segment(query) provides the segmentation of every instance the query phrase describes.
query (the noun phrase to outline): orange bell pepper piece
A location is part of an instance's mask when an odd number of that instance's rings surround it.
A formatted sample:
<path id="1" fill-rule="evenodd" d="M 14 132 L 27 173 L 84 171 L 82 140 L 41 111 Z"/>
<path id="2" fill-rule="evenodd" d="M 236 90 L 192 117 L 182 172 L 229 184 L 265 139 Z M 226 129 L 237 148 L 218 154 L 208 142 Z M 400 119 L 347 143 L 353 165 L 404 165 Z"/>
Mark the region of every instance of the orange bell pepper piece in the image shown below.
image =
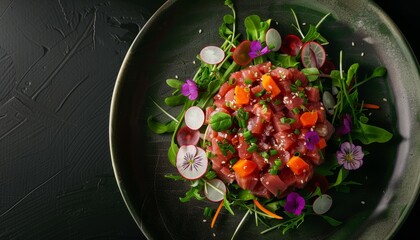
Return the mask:
<path id="1" fill-rule="evenodd" d="M 232 168 L 239 176 L 244 177 L 248 176 L 249 175 L 257 168 L 257 164 L 254 162 L 250 160 L 243 159 L 239 159 L 232 167 Z"/>
<path id="2" fill-rule="evenodd" d="M 312 112 L 313 111 L 309 112 L 304 112 L 300 117 L 300 121 L 303 127 L 311 127 L 315 126 L 316 123 L 318 119 L 318 113 L 316 112 Z"/>
<path id="3" fill-rule="evenodd" d="M 309 164 L 304 161 L 301 157 L 297 156 L 294 156 L 290 158 L 286 165 L 291 169 L 294 174 L 299 175 L 305 172 L 309 169 Z"/>
<path id="4" fill-rule="evenodd" d="M 245 104 L 249 104 L 250 96 L 250 89 L 246 87 L 238 86 L 238 84 L 235 88 L 234 92 L 235 94 L 235 100 L 236 104 L 240 105 Z"/>
<path id="5" fill-rule="evenodd" d="M 266 91 L 271 93 L 271 98 L 273 98 L 279 94 L 280 94 L 281 90 L 280 89 L 271 76 L 267 74 L 263 74 L 265 75 L 262 75 L 262 85 Z"/>

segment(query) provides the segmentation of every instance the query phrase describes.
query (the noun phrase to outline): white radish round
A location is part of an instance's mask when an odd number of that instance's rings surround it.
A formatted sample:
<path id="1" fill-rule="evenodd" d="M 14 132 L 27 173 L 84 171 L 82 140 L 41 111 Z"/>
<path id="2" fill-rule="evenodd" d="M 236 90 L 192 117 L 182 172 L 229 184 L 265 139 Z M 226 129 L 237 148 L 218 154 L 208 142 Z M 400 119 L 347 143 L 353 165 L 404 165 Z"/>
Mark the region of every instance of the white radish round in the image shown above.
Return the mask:
<path id="1" fill-rule="evenodd" d="M 281 36 L 279 32 L 275 29 L 273 28 L 269 28 L 266 33 L 265 38 L 266 43 L 269 47 L 271 51 L 277 51 L 280 49 L 282 42 Z"/>
<path id="2" fill-rule="evenodd" d="M 321 215 L 327 212 L 331 208 L 332 204 L 332 197 L 327 194 L 323 194 L 320 196 L 314 201 L 313 206 L 313 211 L 317 214 Z"/>
<path id="3" fill-rule="evenodd" d="M 220 47 L 214 46 L 205 46 L 200 52 L 200 57 L 202 61 L 208 64 L 217 64 L 221 62 L 222 62 L 225 57 L 225 53 Z"/>
<path id="4" fill-rule="evenodd" d="M 188 108 L 186 112 L 185 113 L 184 120 L 185 118 L 185 123 L 190 129 L 194 130 L 198 130 L 204 123 L 205 118 L 205 114 L 203 110 L 200 108 L 196 106 L 191 106 L 193 107 Z"/>
<path id="5" fill-rule="evenodd" d="M 211 201 L 216 202 L 222 201 L 223 200 L 227 190 L 225 183 L 221 180 L 217 178 L 216 178 L 209 180 L 206 184 L 205 192 L 205 196 Z"/>
<path id="6" fill-rule="evenodd" d="M 177 169 L 181 175 L 185 178 L 189 180 L 194 180 L 199 178 L 203 176 L 207 170 L 208 165 L 208 161 L 206 153 L 202 148 L 192 145 L 184 145 L 179 148 L 177 155 L 176 164 Z"/>

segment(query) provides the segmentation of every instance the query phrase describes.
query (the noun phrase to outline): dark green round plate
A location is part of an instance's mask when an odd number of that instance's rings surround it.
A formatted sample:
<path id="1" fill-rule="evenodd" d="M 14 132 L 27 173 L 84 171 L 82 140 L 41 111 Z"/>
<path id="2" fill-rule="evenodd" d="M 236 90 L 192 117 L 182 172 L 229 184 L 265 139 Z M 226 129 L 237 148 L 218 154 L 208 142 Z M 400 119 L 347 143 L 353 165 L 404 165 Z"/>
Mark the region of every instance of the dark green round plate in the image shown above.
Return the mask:
<path id="1" fill-rule="evenodd" d="M 372 2 L 364 0 L 341 1 L 336 0 L 242 0 L 234 2 L 239 26 L 243 26 L 244 17 L 256 13 L 264 19 L 271 18 L 282 35 L 298 32 L 290 25 L 294 22 L 291 7 L 296 12 L 303 27 L 316 23 L 327 13 L 331 13 L 319 30 L 330 42 L 328 49 L 329 56 L 338 63 L 340 50 L 343 50 L 343 63 L 346 68 L 357 61 L 360 65 L 360 74 L 371 72 L 376 66 L 385 66 L 389 72 L 386 78 L 375 80 L 362 87 L 361 95 L 366 101 L 381 105 L 381 111 L 372 111 L 371 121 L 393 133 L 394 139 L 386 144 L 370 144 L 363 168 L 353 173 L 354 180 L 364 185 L 353 187 L 350 193 L 332 193 L 334 204 L 328 215 L 343 222 L 340 226 L 332 227 L 318 216 L 308 216 L 298 230 L 292 230 L 283 235 L 275 231 L 262 235 L 258 234 L 264 227 L 256 227 L 252 216 L 242 227 L 236 239 L 391 239 L 411 210 L 418 196 L 420 180 L 420 136 L 419 132 L 420 88 L 419 66 L 409 46 L 394 23 Z M 215 228 L 211 230 L 209 221 L 204 221 L 203 210 L 205 206 L 217 207 L 217 203 L 193 201 L 184 204 L 179 201 L 189 187 L 186 182 L 174 181 L 163 177 L 168 173 L 176 173 L 176 169 L 167 161 L 167 152 L 171 135 L 155 135 L 147 127 L 146 120 L 149 115 L 158 115 L 164 119 L 150 99 L 161 103 L 170 92 L 165 83 L 166 79 L 177 77 L 181 79 L 191 78 L 199 66 L 194 64 L 195 56 L 204 46 L 222 44 L 217 32 L 224 15 L 230 13 L 223 1 L 193 0 L 195 1 L 179 0 L 166 2 L 153 16 L 140 32 L 128 52 L 117 79 L 112 102 L 110 117 L 110 147 L 115 175 L 123 197 L 136 223 L 148 239 L 230 239 L 244 212 L 236 210 L 234 217 L 223 210 Z M 178 109 L 172 108 L 167 110 L 175 115 Z"/>

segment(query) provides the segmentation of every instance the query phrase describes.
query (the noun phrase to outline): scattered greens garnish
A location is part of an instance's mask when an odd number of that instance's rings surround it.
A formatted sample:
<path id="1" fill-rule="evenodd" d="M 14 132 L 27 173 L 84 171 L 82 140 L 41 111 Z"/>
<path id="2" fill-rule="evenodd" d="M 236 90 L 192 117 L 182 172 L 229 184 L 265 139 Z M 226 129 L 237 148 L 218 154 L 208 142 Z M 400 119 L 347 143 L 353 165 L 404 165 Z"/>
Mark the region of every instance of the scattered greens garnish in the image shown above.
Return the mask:
<path id="1" fill-rule="evenodd" d="M 225 0 L 225 5 L 231 10 L 231 14 L 226 14 L 218 30 L 219 35 L 223 42 L 219 47 L 206 48 L 204 54 L 208 55 L 204 61 L 202 56 L 197 55 L 200 64 L 194 76 L 184 81 L 177 79 L 167 79 L 166 83 L 174 92 L 163 100 L 167 107 L 182 106 L 178 116 L 172 116 L 152 99 L 157 108 L 169 118 L 168 122 L 159 122 L 151 115 L 147 120 L 148 126 L 156 134 L 172 134 L 168 155 L 169 162 L 178 168 L 182 176 L 173 174 L 166 175 L 167 178 L 190 183 L 190 189 L 179 200 L 183 202 L 210 199 L 220 202 L 217 209 L 206 207 L 203 214 L 207 218 L 212 218 L 212 228 L 222 208 L 234 216 L 237 208 L 244 211 L 243 217 L 233 233 L 232 240 L 243 225 L 252 215 L 256 225 L 265 227 L 261 234 L 276 230 L 283 234 L 302 225 L 306 216 L 313 215 L 319 216 L 332 226 L 338 226 L 342 222 L 325 214 L 334 203 L 326 191 L 350 192 L 350 187 L 362 184 L 349 179 L 350 173 L 363 165 L 364 157 L 369 153 L 361 147 L 373 143 L 385 143 L 394 137 L 392 133 L 369 122 L 366 109 L 379 109 L 377 105 L 364 102 L 359 95 L 358 88 L 367 82 L 386 77 L 386 68 L 376 67 L 371 74 L 362 79 L 358 77 L 359 63 L 354 63 L 345 71 L 343 64 L 343 52 L 340 52 L 339 69 L 326 70 L 325 65 L 330 62 L 323 46 L 328 45 L 328 40 L 317 30 L 330 14 L 325 14 L 316 25 L 309 24 L 306 32 L 302 29 L 297 15 L 292 8 L 291 13 L 295 21 L 292 25 L 300 36 L 290 34 L 281 39 L 278 31 L 271 26 L 272 19 L 263 19 L 257 15 L 247 16 L 244 20 L 245 34 L 241 35 L 237 30 L 238 21 L 233 3 L 229 0 Z M 283 163 L 281 158 L 270 159 L 279 155 L 278 149 L 261 149 L 257 138 L 248 127 L 251 121 L 249 112 L 238 106 L 234 116 L 224 112 L 215 112 L 206 117 L 207 123 L 201 124 L 202 117 L 200 112 L 199 124 L 191 124 L 205 133 L 200 147 L 178 145 L 177 135 L 181 127 L 185 125 L 185 112 L 192 107 L 207 108 L 215 108 L 215 96 L 224 84 L 235 85 L 236 79 L 231 79 L 230 74 L 247 67 L 268 62 L 277 67 L 298 69 L 307 79 L 309 87 L 319 91 L 335 131 L 329 146 L 336 149 L 322 150 L 326 145 L 315 131 L 305 133 L 304 140 L 308 150 L 317 150 L 324 163 L 316 167 L 313 178 L 314 186 L 309 192 L 307 188 L 301 190 L 297 189 L 280 198 L 265 199 L 254 196 L 251 191 L 242 189 L 235 181 L 225 186 L 211 166 L 201 165 L 202 161 L 216 157 L 213 152 L 202 153 L 207 148 L 220 148 L 220 154 L 226 157 L 231 156 L 238 151 L 231 143 L 222 137 L 216 141 L 210 141 L 205 137 L 210 132 L 239 133 L 247 147 L 247 153 L 256 154 L 266 161 L 271 161 L 267 177 L 277 176 L 282 168 L 286 167 L 300 171 L 304 162 L 299 151 L 292 156 L 287 164 Z M 232 158 L 228 160 L 231 170 L 240 175 L 257 167 L 255 162 L 244 159 Z M 301 114 L 300 123 L 306 124 L 317 118 L 303 104 L 290 110 L 295 115 Z M 247 102 L 254 79 L 244 79 L 245 88 L 235 88 L 235 99 Z M 302 81 L 296 80 L 290 86 L 291 92 L 306 103 L 309 97 L 302 85 Z M 267 105 L 278 106 L 284 103 L 278 99 L 265 98 L 257 103 L 261 106 L 261 114 L 267 113 Z M 255 97 L 262 98 L 274 93 L 271 83 L 267 80 L 268 87 L 253 93 Z M 279 122 L 285 126 L 293 126 L 297 121 L 294 117 L 282 116 Z M 289 137 L 298 137 L 303 133 L 296 127 Z M 232 107 L 230 102 L 226 102 L 226 107 Z M 217 52 L 216 56 L 211 55 L 213 51 Z M 271 44 L 266 42 L 267 36 Z M 203 167 L 208 170 L 203 173 Z M 191 120 L 196 121 L 197 117 Z"/>

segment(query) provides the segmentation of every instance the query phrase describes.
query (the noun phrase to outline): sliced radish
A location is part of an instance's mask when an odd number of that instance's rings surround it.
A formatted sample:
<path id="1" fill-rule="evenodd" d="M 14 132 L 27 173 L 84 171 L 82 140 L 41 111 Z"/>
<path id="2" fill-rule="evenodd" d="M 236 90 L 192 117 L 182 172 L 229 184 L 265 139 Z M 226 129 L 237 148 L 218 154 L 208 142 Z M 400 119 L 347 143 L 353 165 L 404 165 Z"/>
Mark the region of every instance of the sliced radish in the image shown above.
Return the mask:
<path id="1" fill-rule="evenodd" d="M 189 128 L 193 130 L 197 130 L 204 124 L 205 116 L 204 111 L 200 108 L 196 106 L 193 106 L 189 108 L 186 110 L 184 118 L 185 118 L 185 123 Z"/>
<path id="2" fill-rule="evenodd" d="M 223 200 L 227 190 L 225 183 L 221 180 L 217 178 L 212 179 L 207 182 L 205 190 L 205 195 L 209 200 L 214 202 L 218 202 Z"/>
<path id="3" fill-rule="evenodd" d="M 202 49 L 200 53 L 200 57 L 202 61 L 208 64 L 217 64 L 221 62 L 222 62 L 225 57 L 225 53 L 224 52 L 220 47 L 214 46 L 207 46 Z"/>
<path id="4" fill-rule="evenodd" d="M 325 62 L 326 60 L 326 54 L 325 50 L 322 45 L 314 41 L 310 41 L 305 43 L 302 47 L 301 56 L 302 63 L 304 67 L 309 68 L 313 67 L 314 68 L 321 68 Z"/>
<path id="5" fill-rule="evenodd" d="M 236 47 L 232 55 L 234 62 L 241 66 L 245 66 L 251 63 L 252 59 L 249 55 L 250 50 L 251 42 L 250 40 L 244 40 Z"/>
<path id="6" fill-rule="evenodd" d="M 302 47 L 303 44 L 302 43 L 301 39 L 297 36 L 293 34 L 289 34 L 282 40 L 282 44 L 280 50 L 282 52 L 291 56 L 297 56 L 297 55 Z"/>
<path id="7" fill-rule="evenodd" d="M 178 130 L 176 138 L 177 142 L 180 146 L 185 145 L 197 145 L 197 144 L 199 141 L 200 137 L 200 133 L 198 130 L 194 130 L 190 128 L 187 126 L 183 126 Z"/>
<path id="8" fill-rule="evenodd" d="M 206 153 L 202 148 L 192 145 L 184 145 L 179 148 L 177 155 L 176 164 L 177 169 L 181 175 L 185 178 L 189 180 L 194 180 L 202 177 L 205 173 L 207 169 L 208 165 L 208 161 Z"/>
<path id="9" fill-rule="evenodd" d="M 275 29 L 273 28 L 271 28 L 267 30 L 265 38 L 265 41 L 267 45 L 271 51 L 277 51 L 280 49 L 282 42 L 281 36 L 279 32 Z"/>
<path id="10" fill-rule="evenodd" d="M 327 194 L 323 194 L 320 196 L 314 201 L 313 206 L 313 211 L 317 214 L 321 215 L 325 213 L 331 208 L 332 204 L 332 197 Z"/>

